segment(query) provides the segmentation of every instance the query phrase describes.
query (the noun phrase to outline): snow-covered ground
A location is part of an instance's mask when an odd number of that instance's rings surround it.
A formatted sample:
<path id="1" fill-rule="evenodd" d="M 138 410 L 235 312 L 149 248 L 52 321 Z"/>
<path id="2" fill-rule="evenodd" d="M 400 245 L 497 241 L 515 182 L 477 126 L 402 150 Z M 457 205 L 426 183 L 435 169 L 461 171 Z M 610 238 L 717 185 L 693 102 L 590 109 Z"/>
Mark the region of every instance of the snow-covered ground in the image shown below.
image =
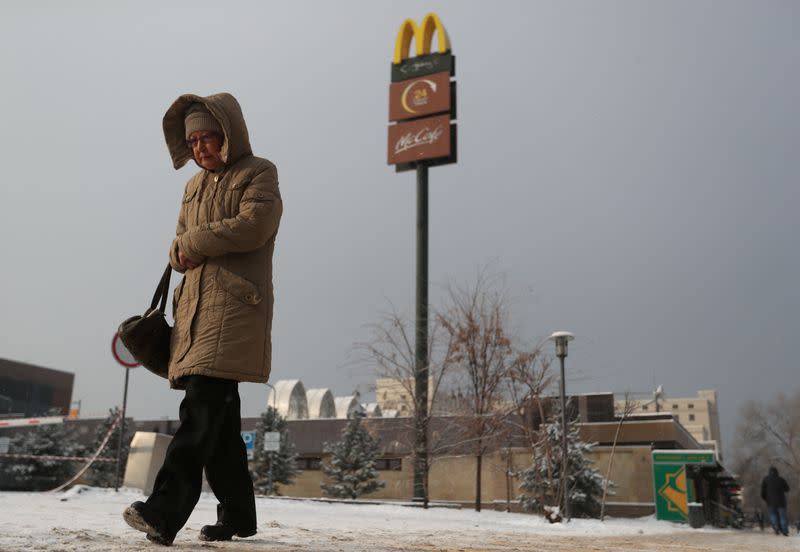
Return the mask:
<path id="1" fill-rule="evenodd" d="M 215 497 L 205 492 L 188 522 L 175 541 L 173 549 L 183 550 L 300 551 L 334 551 L 351 552 L 412 550 L 417 551 L 616 551 L 741 551 L 800 550 L 800 538 L 794 535 L 788 538 L 760 532 L 707 529 L 698 530 L 652 519 L 574 520 L 567 524 L 550 524 L 536 516 L 490 511 L 478 513 L 468 509 L 432 508 L 428 510 L 392 504 L 352 504 L 258 497 L 259 532 L 255 537 L 224 543 L 205 543 L 197 539 L 200 526 L 215 521 Z M 139 491 L 126 489 L 120 491 L 83 487 L 76 487 L 64 493 L 0 493 L 0 551 L 49 551 L 112 552 L 162 549 L 144 539 L 144 534 L 128 528 L 120 514 L 129 503 L 143 498 Z"/>

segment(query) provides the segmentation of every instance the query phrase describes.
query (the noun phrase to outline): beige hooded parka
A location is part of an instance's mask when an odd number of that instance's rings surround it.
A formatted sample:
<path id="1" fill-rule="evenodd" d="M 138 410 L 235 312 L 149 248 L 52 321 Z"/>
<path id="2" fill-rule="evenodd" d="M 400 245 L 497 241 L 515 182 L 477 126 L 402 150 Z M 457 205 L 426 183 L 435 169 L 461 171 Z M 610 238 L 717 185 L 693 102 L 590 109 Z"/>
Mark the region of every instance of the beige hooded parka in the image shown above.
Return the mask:
<path id="1" fill-rule="evenodd" d="M 203 104 L 219 123 L 225 133 L 221 155 L 226 166 L 216 173 L 203 169 L 188 180 L 182 200 L 175 237 L 170 250 L 170 263 L 174 270 L 185 274 L 174 293 L 173 308 L 175 323 L 172 335 L 169 380 L 173 388 L 183 388 L 179 378 L 189 375 L 202 375 L 247 382 L 267 382 L 271 366 L 271 324 L 273 308 L 272 261 L 275 240 L 282 212 L 276 167 L 270 162 L 252 155 L 247 129 L 239 104 L 231 94 L 223 93 L 204 97 L 188 94 L 180 96 L 168 109 L 163 120 L 165 138 L 175 168 L 179 169 L 194 157 L 185 140 L 184 118 L 186 109 L 195 102 Z M 177 262 L 179 249 L 185 256 L 202 262 L 197 268 L 187 270 Z"/>

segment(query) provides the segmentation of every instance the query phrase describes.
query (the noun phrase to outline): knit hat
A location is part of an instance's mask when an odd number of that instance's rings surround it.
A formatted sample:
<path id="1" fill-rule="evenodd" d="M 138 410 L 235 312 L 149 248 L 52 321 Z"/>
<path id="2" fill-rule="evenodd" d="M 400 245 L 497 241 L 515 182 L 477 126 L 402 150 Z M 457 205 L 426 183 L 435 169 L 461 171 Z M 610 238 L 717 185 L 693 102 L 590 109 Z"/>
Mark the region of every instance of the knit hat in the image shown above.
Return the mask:
<path id="1" fill-rule="evenodd" d="M 212 131 L 223 135 L 221 126 L 211 113 L 207 110 L 203 104 L 198 103 L 194 103 L 187 109 L 184 123 L 185 129 L 185 138 L 188 139 L 192 133 L 202 130 Z"/>

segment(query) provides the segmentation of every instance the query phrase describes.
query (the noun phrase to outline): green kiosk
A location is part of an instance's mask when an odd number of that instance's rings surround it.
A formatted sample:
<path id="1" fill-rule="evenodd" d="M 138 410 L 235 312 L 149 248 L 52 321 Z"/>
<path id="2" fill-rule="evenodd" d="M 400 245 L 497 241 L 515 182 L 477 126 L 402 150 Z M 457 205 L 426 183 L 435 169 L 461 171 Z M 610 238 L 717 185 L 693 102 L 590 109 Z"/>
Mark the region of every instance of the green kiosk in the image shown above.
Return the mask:
<path id="1" fill-rule="evenodd" d="M 652 457 L 656 519 L 683 522 L 689 522 L 689 505 L 696 500 L 696 488 L 686 472 L 691 472 L 695 466 L 700 467 L 713 467 L 718 465 L 713 451 L 703 450 L 652 450 Z"/>

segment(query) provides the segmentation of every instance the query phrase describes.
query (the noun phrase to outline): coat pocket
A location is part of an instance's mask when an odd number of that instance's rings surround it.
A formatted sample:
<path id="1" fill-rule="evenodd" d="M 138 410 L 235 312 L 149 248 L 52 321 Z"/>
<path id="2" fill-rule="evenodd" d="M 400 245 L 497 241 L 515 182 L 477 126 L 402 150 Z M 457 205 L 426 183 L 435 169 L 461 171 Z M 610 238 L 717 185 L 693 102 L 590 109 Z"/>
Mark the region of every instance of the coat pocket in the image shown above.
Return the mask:
<path id="1" fill-rule="evenodd" d="M 247 185 L 251 182 L 252 178 L 246 177 L 248 178 L 241 178 L 237 180 L 232 181 L 229 185 L 228 189 L 232 191 L 239 189 Z"/>
<path id="2" fill-rule="evenodd" d="M 216 279 L 220 286 L 233 296 L 243 303 L 253 305 L 260 303 L 262 299 L 262 295 L 255 284 L 221 267 L 220 267 L 216 275 Z"/>
<path id="3" fill-rule="evenodd" d="M 188 188 L 184 194 L 182 201 L 184 204 L 189 203 L 193 200 L 197 193 L 198 186 L 194 186 L 193 188 L 189 189 Z"/>

